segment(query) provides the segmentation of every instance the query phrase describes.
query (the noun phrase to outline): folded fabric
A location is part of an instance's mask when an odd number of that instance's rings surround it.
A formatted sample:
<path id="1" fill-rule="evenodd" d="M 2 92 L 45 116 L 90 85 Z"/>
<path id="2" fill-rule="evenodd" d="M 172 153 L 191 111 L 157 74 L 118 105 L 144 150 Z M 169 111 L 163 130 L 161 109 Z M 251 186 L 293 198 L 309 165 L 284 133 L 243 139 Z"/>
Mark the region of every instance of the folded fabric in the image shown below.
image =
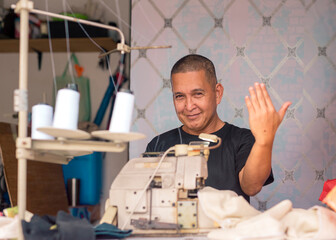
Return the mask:
<path id="1" fill-rule="evenodd" d="M 303 209 L 294 209 L 289 213 L 282 219 L 282 223 L 286 230 L 288 239 L 309 239 L 307 238 L 316 239 L 336 239 L 336 213 L 326 208 L 319 206 L 315 206 L 307 210 Z"/>
<path id="2" fill-rule="evenodd" d="M 76 218 L 68 214 L 63 211 L 59 211 L 56 218 L 47 216 L 45 217 L 40 217 L 36 215 L 33 216 L 30 222 L 22 221 L 22 228 L 25 240 L 36 239 L 53 239 L 70 240 L 74 239 L 89 240 L 95 240 L 94 229 L 86 219 L 82 219 Z"/>
<path id="3" fill-rule="evenodd" d="M 279 239 L 284 239 L 285 235 L 285 230 L 283 226 L 280 221 L 292 208 L 292 204 L 290 200 L 285 200 L 266 211 L 257 215 L 250 217 L 245 217 L 240 220 L 234 227 L 225 227 L 221 229 L 212 231 L 208 234 L 208 238 L 212 240 L 247 239 L 270 239 L 274 240 Z"/>
<path id="4" fill-rule="evenodd" d="M 127 237 L 127 236 L 131 235 L 132 231 L 133 230 L 122 230 L 111 224 L 106 223 L 102 223 L 102 224 L 96 226 L 94 229 L 96 237 L 96 239 L 112 239 L 118 238 L 118 239 Z"/>
<path id="5" fill-rule="evenodd" d="M 242 196 L 238 196 L 235 192 L 228 190 L 218 190 L 211 187 L 206 187 L 199 191 L 198 192 L 198 197 L 200 205 L 205 214 L 211 219 L 217 222 L 222 228 L 226 228 L 233 227 L 238 223 L 244 220 L 257 215 L 261 213 L 251 206 Z"/>

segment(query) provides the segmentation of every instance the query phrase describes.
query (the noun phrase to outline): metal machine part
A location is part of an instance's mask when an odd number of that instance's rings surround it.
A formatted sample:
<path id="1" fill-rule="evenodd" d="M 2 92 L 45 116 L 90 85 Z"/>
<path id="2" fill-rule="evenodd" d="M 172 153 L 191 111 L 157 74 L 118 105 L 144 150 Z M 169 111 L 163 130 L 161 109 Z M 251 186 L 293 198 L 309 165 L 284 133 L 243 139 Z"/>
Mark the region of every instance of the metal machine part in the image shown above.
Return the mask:
<path id="1" fill-rule="evenodd" d="M 179 229 L 179 225 L 178 224 L 170 223 L 166 223 L 160 222 L 157 220 L 150 220 L 150 221 L 144 218 L 141 218 L 137 219 L 131 219 L 131 225 L 138 229 L 148 230 L 151 229 L 162 229 L 177 230 Z"/>
<path id="2" fill-rule="evenodd" d="M 191 229 L 197 229 L 198 225 L 197 212 L 197 201 L 195 200 L 189 200 L 187 201 L 178 201 L 177 206 L 177 217 L 178 215 L 177 221 L 180 228 Z"/>
<path id="3" fill-rule="evenodd" d="M 197 191 L 204 187 L 204 182 L 207 177 L 207 161 L 203 155 L 190 156 L 167 157 L 162 163 L 151 183 L 142 196 L 141 193 L 146 183 L 151 178 L 153 171 L 158 165 L 159 157 L 136 158 L 129 161 L 121 171 L 112 184 L 110 191 L 110 197 L 107 205 L 117 207 L 118 211 L 117 221 L 119 227 L 125 225 L 127 229 L 133 229 L 135 233 L 139 230 L 152 230 L 156 231 L 161 230 L 171 230 L 177 232 L 190 231 L 198 232 L 204 229 L 215 228 L 214 222 L 207 218 L 198 204 Z M 128 224 L 128 219 L 132 219 Z"/>
<path id="4" fill-rule="evenodd" d="M 161 157 L 161 153 L 153 153 L 145 154 L 146 157 L 132 159 L 125 165 L 113 182 L 110 189 L 110 196 L 106 203 L 106 213 L 103 218 L 105 222 L 109 222 L 108 217 L 108 213 L 115 218 L 116 214 L 112 210 L 116 208 L 118 212 L 117 217 L 118 226 L 124 229 L 133 229 L 133 233 L 150 234 L 160 233 L 160 231 L 172 233 L 197 233 L 206 232 L 219 226 L 207 217 L 198 203 L 197 192 L 204 187 L 205 180 L 208 176 L 207 165 L 207 159 L 209 155 L 209 150 L 216 148 L 221 145 L 221 139 L 214 135 L 205 134 L 201 136 L 205 139 L 211 142 L 218 142 L 215 146 L 210 146 L 209 142 L 194 142 L 192 145 L 180 144 L 168 149 Z M 175 156 L 168 155 L 173 151 Z"/>

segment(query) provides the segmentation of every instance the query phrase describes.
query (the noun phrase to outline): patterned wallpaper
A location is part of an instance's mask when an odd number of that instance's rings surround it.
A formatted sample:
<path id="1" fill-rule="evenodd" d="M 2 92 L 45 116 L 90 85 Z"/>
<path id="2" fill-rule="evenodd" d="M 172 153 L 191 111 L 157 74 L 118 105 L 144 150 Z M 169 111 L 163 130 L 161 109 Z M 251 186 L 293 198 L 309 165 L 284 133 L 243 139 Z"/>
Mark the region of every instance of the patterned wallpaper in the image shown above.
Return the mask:
<path id="1" fill-rule="evenodd" d="M 136 100 L 133 125 L 133 130 L 147 134 L 147 139 L 130 143 L 130 158 L 136 157 L 145 150 L 146 145 L 155 135 L 180 125 L 174 110 L 169 77 L 170 69 L 177 59 L 189 53 L 201 54 L 213 60 L 217 70 L 217 77 L 224 87 L 224 97 L 218 109 L 221 119 L 242 127 L 248 127 L 248 114 L 243 97 L 248 94 L 248 89 L 255 81 L 264 82 L 277 109 L 287 100 L 293 101 L 277 133 L 273 150 L 273 169 L 276 182 L 266 187 L 256 196 L 251 199 L 252 205 L 261 210 L 267 209 L 284 199 L 290 199 L 295 207 L 308 208 L 319 203 L 318 198 L 325 180 L 336 178 L 336 13 L 336 1 L 322 0 L 248 0 L 132 0 L 132 46 L 165 45 L 172 45 L 171 49 L 157 49 L 134 51 L 131 55 L 131 87 L 135 94 Z"/>

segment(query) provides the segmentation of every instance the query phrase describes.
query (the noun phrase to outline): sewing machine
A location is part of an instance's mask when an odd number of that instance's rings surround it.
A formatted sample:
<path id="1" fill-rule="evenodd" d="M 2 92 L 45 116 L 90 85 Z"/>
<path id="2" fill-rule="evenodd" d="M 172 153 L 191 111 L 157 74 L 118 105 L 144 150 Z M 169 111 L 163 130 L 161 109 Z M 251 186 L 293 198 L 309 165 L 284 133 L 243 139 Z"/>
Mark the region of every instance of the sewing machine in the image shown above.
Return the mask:
<path id="1" fill-rule="evenodd" d="M 220 146 L 221 140 L 217 145 L 210 147 L 198 142 L 194 146 L 190 145 L 177 145 L 171 149 L 175 152 L 175 156 L 151 157 L 145 157 L 132 159 L 125 165 L 112 184 L 110 190 L 109 198 L 106 202 L 105 214 L 101 221 L 117 224 L 120 229 L 133 229 L 133 233 L 153 233 L 157 232 L 174 233 L 192 233 L 205 232 L 212 228 L 217 227 L 214 222 L 206 216 L 198 202 L 197 191 L 204 187 L 204 182 L 208 175 L 207 168 L 207 159 L 210 149 Z"/>

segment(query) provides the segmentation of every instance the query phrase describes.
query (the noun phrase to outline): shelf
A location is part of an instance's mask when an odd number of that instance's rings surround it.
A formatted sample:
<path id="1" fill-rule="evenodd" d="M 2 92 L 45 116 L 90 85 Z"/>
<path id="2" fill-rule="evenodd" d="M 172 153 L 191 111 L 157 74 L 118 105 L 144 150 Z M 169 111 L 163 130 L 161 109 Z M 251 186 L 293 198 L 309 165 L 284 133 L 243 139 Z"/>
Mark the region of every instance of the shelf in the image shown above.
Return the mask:
<path id="1" fill-rule="evenodd" d="M 123 142 L 118 143 L 112 142 L 101 141 L 89 140 L 70 140 L 66 139 L 58 140 L 33 140 L 28 137 L 17 141 L 17 147 L 21 148 L 39 150 L 54 150 L 77 151 L 88 151 L 111 152 L 121 152 L 126 149 L 127 143 Z"/>
<path id="2" fill-rule="evenodd" d="M 101 50 L 93 43 L 92 43 L 90 39 L 86 38 L 69 38 L 70 46 L 70 52 L 98 52 Z M 15 53 L 19 52 L 19 39 L 0 39 L 0 53 Z M 49 45 L 49 41 L 46 37 L 42 39 L 29 39 L 29 52 L 39 51 L 42 52 L 50 52 Z M 110 38 L 92 38 L 96 43 L 103 48 L 108 51 L 116 48 L 118 44 Z M 67 52 L 66 42 L 66 38 L 52 38 L 52 44 L 53 52 Z"/>
<path id="3" fill-rule="evenodd" d="M 72 158 L 76 156 L 80 156 L 92 153 L 93 151 L 102 152 L 121 152 L 125 150 L 128 144 L 124 142 L 112 142 L 89 140 L 70 140 L 66 139 L 58 140 L 33 140 L 28 137 L 24 138 L 18 138 L 16 143 L 17 149 L 16 154 L 18 159 L 21 158 L 32 160 L 62 164 L 67 164 Z"/>

